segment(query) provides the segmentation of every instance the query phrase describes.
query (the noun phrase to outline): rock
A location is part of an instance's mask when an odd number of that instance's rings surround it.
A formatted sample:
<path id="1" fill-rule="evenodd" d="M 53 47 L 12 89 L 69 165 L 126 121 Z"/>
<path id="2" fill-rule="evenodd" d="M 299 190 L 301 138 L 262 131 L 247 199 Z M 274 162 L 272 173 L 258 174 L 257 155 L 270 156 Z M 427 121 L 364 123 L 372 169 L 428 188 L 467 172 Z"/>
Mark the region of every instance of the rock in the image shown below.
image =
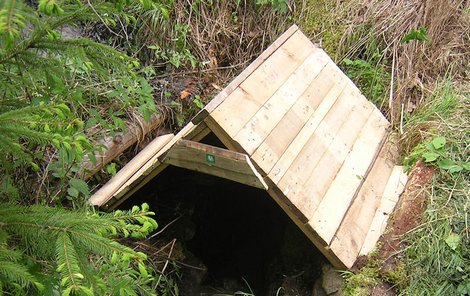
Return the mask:
<path id="1" fill-rule="evenodd" d="M 344 280 L 342 277 L 331 265 L 328 264 L 323 266 L 322 271 L 322 279 L 321 286 L 326 294 L 326 295 L 330 295 L 339 296 L 343 295 L 342 290 L 342 289 L 344 285 Z"/>
<path id="2" fill-rule="evenodd" d="M 314 285 L 312 296 L 327 296 L 327 295 L 322 287 L 322 279 L 320 278 L 321 279 L 317 279 Z"/>

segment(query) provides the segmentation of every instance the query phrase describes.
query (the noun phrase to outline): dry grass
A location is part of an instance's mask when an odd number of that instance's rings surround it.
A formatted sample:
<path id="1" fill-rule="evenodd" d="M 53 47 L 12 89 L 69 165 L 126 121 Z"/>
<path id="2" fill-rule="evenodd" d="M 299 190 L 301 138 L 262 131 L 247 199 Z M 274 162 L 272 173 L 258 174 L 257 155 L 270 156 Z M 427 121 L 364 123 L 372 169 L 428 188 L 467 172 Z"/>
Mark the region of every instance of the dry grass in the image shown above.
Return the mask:
<path id="1" fill-rule="evenodd" d="M 185 45 L 203 66 L 195 69 L 171 69 L 170 72 L 173 77 L 180 76 L 190 77 L 197 80 L 204 86 L 213 90 L 213 85 L 222 87 L 241 71 L 253 60 L 274 40 L 292 24 L 285 15 L 275 12 L 268 7 L 256 7 L 253 1 L 241 1 L 238 6 L 235 1 L 197 1 L 192 4 L 183 0 L 176 0 L 173 5 L 171 18 L 173 24 L 179 24 L 190 28 L 184 41 Z M 169 42 L 177 38 L 179 33 L 172 27 L 167 26 L 153 32 L 161 40 Z"/>
<path id="2" fill-rule="evenodd" d="M 391 57 L 389 61 L 394 61 L 394 94 L 390 99 L 389 107 L 392 119 L 399 119 L 402 108 L 409 113 L 420 105 L 433 89 L 436 81 L 450 72 L 457 79 L 467 79 L 470 62 L 470 17 L 469 13 L 470 1 L 466 0 L 388 0 L 384 1 L 366 0 L 358 3 L 357 14 L 351 26 L 363 26 L 366 22 L 370 27 L 370 34 L 374 35 L 376 40 L 381 41 L 386 49 L 383 53 Z M 428 41 L 424 42 L 413 41 L 403 44 L 401 42 L 402 38 L 413 29 L 417 29 L 421 27 L 426 28 Z M 348 50 L 347 56 L 360 55 L 370 40 L 370 36 L 366 35 Z M 342 40 L 348 40 L 347 36 Z"/>

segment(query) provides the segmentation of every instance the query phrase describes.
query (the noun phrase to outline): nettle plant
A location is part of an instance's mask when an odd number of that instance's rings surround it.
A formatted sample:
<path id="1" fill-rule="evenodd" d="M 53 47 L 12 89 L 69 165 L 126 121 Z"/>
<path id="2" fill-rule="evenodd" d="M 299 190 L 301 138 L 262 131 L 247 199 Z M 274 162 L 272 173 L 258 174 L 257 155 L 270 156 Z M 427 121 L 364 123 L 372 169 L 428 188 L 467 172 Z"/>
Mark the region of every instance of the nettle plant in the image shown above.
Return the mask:
<path id="1" fill-rule="evenodd" d="M 409 169 L 418 159 L 423 159 L 425 163 L 432 164 L 440 169 L 448 172 L 451 174 L 460 172 L 464 170 L 470 170 L 470 162 L 461 160 L 456 160 L 454 156 L 455 145 L 447 142 L 445 137 L 441 136 L 437 136 L 426 142 L 415 147 L 408 157 L 406 157 L 404 162 L 406 167 Z"/>

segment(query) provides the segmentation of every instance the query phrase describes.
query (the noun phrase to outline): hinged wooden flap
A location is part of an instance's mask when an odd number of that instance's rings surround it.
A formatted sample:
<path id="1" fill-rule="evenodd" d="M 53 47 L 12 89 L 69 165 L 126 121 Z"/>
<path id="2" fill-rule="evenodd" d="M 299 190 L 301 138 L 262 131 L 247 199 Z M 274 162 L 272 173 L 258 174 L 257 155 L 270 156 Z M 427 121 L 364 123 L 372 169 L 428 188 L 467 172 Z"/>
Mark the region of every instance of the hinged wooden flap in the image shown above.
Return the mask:
<path id="1" fill-rule="evenodd" d="M 260 174 L 256 170 L 246 154 L 236 152 L 221 148 L 186 140 L 179 140 L 168 152 L 160 162 L 208 174 L 227 179 L 240 183 L 267 190 L 269 188 Z"/>

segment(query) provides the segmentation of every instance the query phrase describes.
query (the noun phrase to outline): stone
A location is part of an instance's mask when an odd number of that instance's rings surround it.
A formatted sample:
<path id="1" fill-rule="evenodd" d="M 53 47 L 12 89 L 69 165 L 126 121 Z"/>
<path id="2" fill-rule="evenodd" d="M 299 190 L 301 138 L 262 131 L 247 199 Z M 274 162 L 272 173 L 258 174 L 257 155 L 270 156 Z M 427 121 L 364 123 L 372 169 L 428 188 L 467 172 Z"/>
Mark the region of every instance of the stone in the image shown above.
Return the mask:
<path id="1" fill-rule="evenodd" d="M 327 264 L 322 267 L 322 280 L 321 285 L 327 296 L 328 295 L 341 296 L 343 295 L 342 290 L 342 289 L 344 285 L 344 280 L 340 274 L 331 266 L 331 265 Z"/>

